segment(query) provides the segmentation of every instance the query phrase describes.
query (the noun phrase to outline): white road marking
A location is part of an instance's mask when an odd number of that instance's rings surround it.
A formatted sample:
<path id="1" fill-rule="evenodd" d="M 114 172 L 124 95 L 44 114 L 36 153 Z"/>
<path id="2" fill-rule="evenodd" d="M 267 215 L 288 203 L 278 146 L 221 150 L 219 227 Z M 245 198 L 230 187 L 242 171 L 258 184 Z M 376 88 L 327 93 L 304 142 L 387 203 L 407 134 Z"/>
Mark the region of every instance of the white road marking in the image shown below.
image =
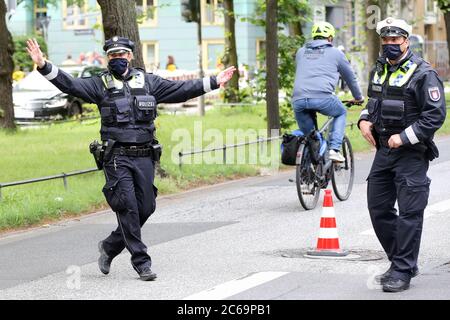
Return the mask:
<path id="1" fill-rule="evenodd" d="M 424 219 L 428 218 L 435 215 L 436 214 L 442 213 L 447 211 L 450 210 L 450 199 L 442 201 L 436 203 L 432 205 L 427 206 L 424 213 Z M 374 229 L 370 227 L 370 229 L 364 231 L 359 234 L 361 235 L 375 235 Z"/>
<path id="2" fill-rule="evenodd" d="M 250 275 L 246 277 L 229 281 L 207 290 L 186 297 L 182 300 L 221 300 L 262 284 L 271 281 L 284 275 L 289 272 L 258 272 Z"/>

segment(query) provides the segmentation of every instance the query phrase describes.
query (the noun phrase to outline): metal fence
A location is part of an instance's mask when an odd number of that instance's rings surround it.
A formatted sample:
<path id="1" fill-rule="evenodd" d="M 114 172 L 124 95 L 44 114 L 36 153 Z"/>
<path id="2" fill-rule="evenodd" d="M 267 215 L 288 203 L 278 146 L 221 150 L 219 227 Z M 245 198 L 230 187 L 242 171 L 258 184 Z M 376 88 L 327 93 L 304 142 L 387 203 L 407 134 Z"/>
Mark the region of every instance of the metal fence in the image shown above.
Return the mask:
<path id="1" fill-rule="evenodd" d="M 99 170 L 96 168 L 90 168 L 92 169 L 87 169 L 83 170 L 75 171 L 68 173 L 64 173 L 57 175 L 50 176 L 24 180 L 12 182 L 4 183 L 0 183 L 0 201 L 2 198 L 2 190 L 3 188 L 15 186 L 28 184 L 57 179 L 63 179 L 64 188 L 68 191 L 68 183 L 67 178 L 73 176 L 80 175 L 97 171 Z"/>
<path id="2" fill-rule="evenodd" d="M 80 170 L 67 173 L 63 173 L 56 175 L 24 180 L 4 183 L 0 183 L 0 201 L 2 198 L 2 190 L 3 188 L 34 183 L 52 180 L 57 179 L 63 179 L 64 188 L 68 191 L 68 182 L 67 178 L 73 176 L 81 175 L 93 172 L 100 171 L 96 168 L 89 168 L 91 169 Z M 283 136 L 275 136 L 277 137 L 265 138 L 257 138 L 257 140 L 252 141 L 248 142 L 229 145 L 224 145 L 220 147 L 211 148 L 207 149 L 196 150 L 185 152 L 179 152 L 179 166 L 181 170 L 182 164 L 182 157 L 195 154 L 218 151 L 221 150 L 223 151 L 223 160 L 226 164 L 226 153 L 227 149 L 231 149 L 243 146 L 254 144 L 260 145 L 262 143 L 280 139 Z M 352 131 L 355 124 L 354 122 L 347 124 L 347 127 L 350 127 Z"/>
<path id="3" fill-rule="evenodd" d="M 226 161 L 226 153 L 227 149 L 231 149 L 239 147 L 253 144 L 257 144 L 260 145 L 260 143 L 279 139 L 283 136 L 275 136 L 277 137 L 266 138 L 268 139 L 261 138 L 257 138 L 257 140 L 248 142 L 230 145 L 225 144 L 221 147 L 212 148 L 208 149 L 203 149 L 194 151 L 184 152 L 180 151 L 178 154 L 179 158 L 179 166 L 181 170 L 182 164 L 182 158 L 183 156 L 196 154 L 210 152 L 222 150 L 223 152 L 223 162 L 225 165 Z"/>

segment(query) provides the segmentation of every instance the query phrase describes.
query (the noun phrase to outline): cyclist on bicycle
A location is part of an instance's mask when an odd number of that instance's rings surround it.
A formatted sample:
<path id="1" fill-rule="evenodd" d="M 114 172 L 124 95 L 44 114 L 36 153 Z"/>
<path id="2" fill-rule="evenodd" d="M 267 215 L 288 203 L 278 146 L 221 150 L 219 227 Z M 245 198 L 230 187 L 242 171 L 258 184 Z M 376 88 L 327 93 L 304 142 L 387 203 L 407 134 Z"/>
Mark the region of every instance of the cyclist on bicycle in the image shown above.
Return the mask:
<path id="1" fill-rule="evenodd" d="M 307 134 L 314 129 L 314 121 L 309 111 L 316 111 L 322 114 L 334 117 L 330 135 L 330 149 L 329 158 L 334 161 L 341 162 L 346 161 L 340 151 L 345 129 L 347 112 L 345 106 L 334 94 L 340 75 L 348 85 L 354 98 L 349 102 L 361 104 L 364 100 L 355 74 L 349 62 L 342 51 L 333 47 L 332 42 L 335 35 L 335 28 L 329 22 L 319 22 L 312 25 L 312 40 L 296 52 L 296 72 L 292 102 L 296 120 L 300 130 Z"/>

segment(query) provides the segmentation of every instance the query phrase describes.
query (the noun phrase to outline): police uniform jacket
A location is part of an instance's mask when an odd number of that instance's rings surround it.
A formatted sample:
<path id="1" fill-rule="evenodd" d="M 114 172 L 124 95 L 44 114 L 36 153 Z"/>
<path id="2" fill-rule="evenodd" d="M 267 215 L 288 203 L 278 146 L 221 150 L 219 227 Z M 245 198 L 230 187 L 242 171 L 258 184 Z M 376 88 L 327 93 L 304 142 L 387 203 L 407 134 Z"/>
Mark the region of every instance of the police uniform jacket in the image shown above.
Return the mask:
<path id="1" fill-rule="evenodd" d="M 172 103 L 183 102 L 204 94 L 219 87 L 215 76 L 200 79 L 183 81 L 171 81 L 150 73 L 145 73 L 141 68 L 130 68 L 127 76 L 123 79 L 115 76 L 107 71 L 98 75 L 87 78 L 74 78 L 56 66 L 46 61 L 45 67 L 37 69 L 43 76 L 63 92 L 81 98 L 87 102 L 97 104 L 100 110 L 102 125 L 100 132 L 103 141 L 110 139 L 127 144 L 140 144 L 152 142 L 155 127 L 153 122 L 156 116 L 156 104 L 161 103 Z"/>
<path id="2" fill-rule="evenodd" d="M 436 71 L 431 67 L 429 63 L 418 57 L 409 51 L 406 57 L 396 65 L 391 66 L 385 57 L 380 57 L 370 74 L 368 92 L 369 100 L 365 108 L 361 113 L 358 124 L 363 120 L 369 121 L 374 124 L 373 130 L 374 136 L 377 141 L 384 138 L 388 139 L 392 134 L 400 134 L 404 147 L 421 147 L 431 153 L 430 159 L 438 156 L 438 151 L 432 140 L 435 132 L 440 128 L 446 118 L 446 108 L 443 84 Z"/>

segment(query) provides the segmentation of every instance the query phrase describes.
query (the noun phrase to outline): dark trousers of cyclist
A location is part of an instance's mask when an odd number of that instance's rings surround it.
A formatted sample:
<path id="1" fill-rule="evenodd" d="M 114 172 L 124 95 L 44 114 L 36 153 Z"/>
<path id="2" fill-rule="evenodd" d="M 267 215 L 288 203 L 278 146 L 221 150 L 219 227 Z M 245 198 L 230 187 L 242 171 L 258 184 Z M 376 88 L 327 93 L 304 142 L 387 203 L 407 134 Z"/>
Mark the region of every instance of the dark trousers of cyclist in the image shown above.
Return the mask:
<path id="1" fill-rule="evenodd" d="M 429 167 L 429 163 L 423 152 L 403 147 L 392 149 L 382 146 L 377 151 L 368 179 L 367 197 L 370 215 L 375 232 L 390 261 L 394 271 L 392 275 L 394 279 L 410 280 L 413 270 L 417 266 L 422 230 L 424 210 L 428 202 L 430 180 L 427 176 L 427 171 Z M 399 215 L 393 205 L 398 201 Z"/>
<path id="2" fill-rule="evenodd" d="M 157 189 L 153 186 L 154 174 L 154 165 L 153 160 L 149 157 L 131 157 L 124 155 L 117 155 L 105 164 L 104 172 L 107 181 L 105 186 L 110 192 L 105 194 L 111 207 L 116 213 L 118 224 L 118 228 L 109 235 L 103 242 L 103 246 L 108 256 L 113 257 L 117 256 L 126 247 L 131 255 L 131 262 L 135 270 L 139 273 L 146 267 L 151 267 L 151 259 L 147 252 L 147 248 L 141 239 L 141 228 L 150 216 L 155 210 Z"/>

